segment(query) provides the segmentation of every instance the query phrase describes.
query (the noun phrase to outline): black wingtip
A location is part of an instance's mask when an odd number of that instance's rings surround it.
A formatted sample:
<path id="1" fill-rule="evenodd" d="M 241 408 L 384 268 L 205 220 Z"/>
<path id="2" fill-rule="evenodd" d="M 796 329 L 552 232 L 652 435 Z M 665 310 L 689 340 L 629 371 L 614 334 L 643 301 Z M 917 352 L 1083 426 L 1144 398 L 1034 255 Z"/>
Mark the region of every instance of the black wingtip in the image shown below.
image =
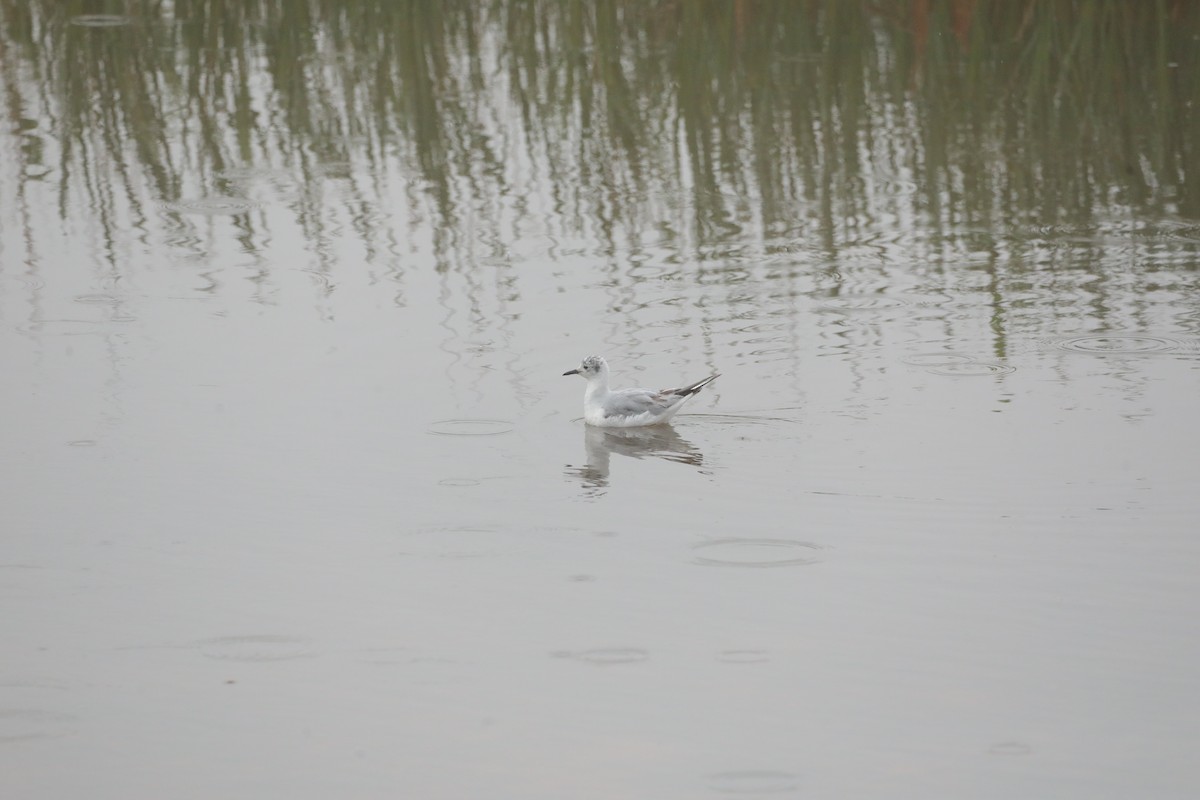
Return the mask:
<path id="1" fill-rule="evenodd" d="M 717 378 L 720 377 L 720 374 L 715 374 L 703 380 L 678 392 L 684 396 L 691 396 L 697 393 L 708 385 Z"/>

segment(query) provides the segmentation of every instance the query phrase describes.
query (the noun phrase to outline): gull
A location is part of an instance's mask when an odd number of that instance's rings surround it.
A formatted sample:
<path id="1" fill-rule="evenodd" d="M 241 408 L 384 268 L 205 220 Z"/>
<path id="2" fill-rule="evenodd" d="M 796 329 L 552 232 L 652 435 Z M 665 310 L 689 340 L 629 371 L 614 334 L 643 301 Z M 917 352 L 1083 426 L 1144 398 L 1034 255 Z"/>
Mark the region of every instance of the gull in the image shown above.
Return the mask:
<path id="1" fill-rule="evenodd" d="M 609 387 L 609 366 L 601 356 L 590 356 L 583 359 L 581 366 L 562 375 L 581 375 L 587 382 L 584 397 L 584 419 L 587 424 L 602 427 L 629 427 L 653 425 L 668 422 L 680 409 L 686 401 L 720 375 L 715 374 L 684 387 L 658 390 L 635 388 L 612 391 Z"/>

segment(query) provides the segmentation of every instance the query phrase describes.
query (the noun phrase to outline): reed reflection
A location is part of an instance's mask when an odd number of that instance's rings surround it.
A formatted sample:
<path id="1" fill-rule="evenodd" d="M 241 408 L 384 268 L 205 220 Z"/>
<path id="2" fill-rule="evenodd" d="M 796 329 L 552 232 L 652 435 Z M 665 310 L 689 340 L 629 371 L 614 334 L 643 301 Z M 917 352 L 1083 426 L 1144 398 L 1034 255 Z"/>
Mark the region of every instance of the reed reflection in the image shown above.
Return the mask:
<path id="1" fill-rule="evenodd" d="M 432 262 L 442 272 L 478 273 L 528 242 L 540 253 L 582 252 L 602 258 L 614 284 L 633 286 L 621 266 L 630 252 L 665 252 L 682 276 L 708 271 L 708 306 L 737 296 L 720 274 L 774 258 L 874 272 L 876 282 L 891 282 L 888 265 L 952 270 L 966 260 L 991 274 L 998 315 L 1020 270 L 1063 270 L 1094 257 L 1160 263 L 1163 240 L 1129 241 L 1140 220 L 1180 219 L 1184 233 L 1169 244 L 1193 258 L 1200 207 L 1200 95 L 1197 4 L 1011 3 L 998 0 L 774 3 L 724 1 L 565 4 L 553 2 L 387 3 L 310 0 L 72 2 L 0 0 L 0 70 L 10 122 L 0 135 L 19 163 L 7 168 L 19 189 L 0 202 L 5 230 L 35 217 L 34 181 L 69 229 L 89 231 L 96 260 L 124 278 L 125 252 L 147 245 L 197 259 L 219 239 L 268 267 L 279 242 L 303 239 L 311 270 L 324 276 L 361 264 L 399 271 Z M 64 226 L 32 226 L 14 257 L 33 258 Z M 463 305 L 477 307 L 498 290 L 475 280 Z M 1094 242 L 1085 252 L 1059 245 L 1071 230 Z M 520 298 L 528 278 L 515 274 L 502 296 Z M 1133 220 L 1112 239 L 1095 235 L 1113 220 Z M 345 259 L 346 241 L 365 255 Z M 1123 305 L 1098 296 L 1099 310 Z M 1087 291 L 1113 291 L 1100 281 Z"/>
<path id="2" fill-rule="evenodd" d="M 609 485 L 611 455 L 615 454 L 635 459 L 656 458 L 699 468 L 703 466 L 704 457 L 697 447 L 681 436 L 669 424 L 634 428 L 602 428 L 584 425 L 584 442 L 586 460 L 583 466 L 567 465 L 564 471 L 569 477 L 578 478 L 588 494 L 597 494 Z"/>

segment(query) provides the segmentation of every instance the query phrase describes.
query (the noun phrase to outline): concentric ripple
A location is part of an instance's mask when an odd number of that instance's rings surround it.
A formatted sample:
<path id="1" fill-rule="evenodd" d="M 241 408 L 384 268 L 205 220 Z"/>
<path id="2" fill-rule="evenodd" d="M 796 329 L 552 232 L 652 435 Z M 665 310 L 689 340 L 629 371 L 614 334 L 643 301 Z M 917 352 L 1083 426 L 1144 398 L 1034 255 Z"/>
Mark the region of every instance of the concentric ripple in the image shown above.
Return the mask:
<path id="1" fill-rule="evenodd" d="M 1188 344 L 1183 341 L 1166 337 L 1141 334 L 1095 334 L 1097 335 L 1079 336 L 1056 340 L 1054 344 L 1059 348 L 1067 351 L 1097 354 L 1135 355 L 1142 354 L 1172 352 L 1187 348 Z"/>
<path id="2" fill-rule="evenodd" d="M 128 16 L 115 14 L 85 14 L 75 16 L 70 19 L 70 24 L 78 26 L 89 27 L 113 27 L 126 26 L 132 24 L 132 18 Z"/>
<path id="3" fill-rule="evenodd" d="M 1016 368 L 1011 366 L 997 363 L 972 361 L 960 363 L 949 363 L 929 368 L 929 372 L 939 375 L 957 377 L 990 376 L 1006 375 L 1015 372 Z"/>
<path id="4" fill-rule="evenodd" d="M 698 553 L 693 560 L 695 564 L 709 566 L 764 568 L 811 565 L 822 561 L 818 553 L 824 548 L 817 544 L 796 540 L 761 538 L 731 538 L 704 542 L 692 547 Z"/>
<path id="5" fill-rule="evenodd" d="M 648 651 L 640 648 L 596 648 L 582 651 L 564 651 L 553 653 L 555 657 L 571 659 L 599 666 L 609 666 L 645 662 L 649 657 Z"/>
<path id="6" fill-rule="evenodd" d="M 713 774 L 709 776 L 709 785 L 714 791 L 724 794 L 747 795 L 763 795 L 792 792 L 798 789 L 799 779 L 797 775 L 787 772 L 771 770 L 740 770 Z"/>
<path id="7" fill-rule="evenodd" d="M 181 213 L 209 216 L 236 215 L 246 213 L 260 207 L 258 203 L 245 198 L 229 196 L 208 196 L 161 203 L 163 208 Z"/>
<path id="8" fill-rule="evenodd" d="M 83 294 L 74 297 L 75 302 L 91 305 L 102 305 L 113 306 L 117 305 L 122 301 L 118 297 L 111 295 L 99 293 Z"/>
<path id="9" fill-rule="evenodd" d="M 504 420 L 484 419 L 451 419 L 432 423 L 428 429 L 429 433 L 437 435 L 462 436 L 484 436 L 497 435 L 511 432 L 514 428 L 513 423 Z"/>
<path id="10" fill-rule="evenodd" d="M 246 662 L 269 662 L 302 659 L 314 657 L 316 653 L 309 638 L 281 635 L 248 635 L 246 636 L 227 636 L 203 640 L 197 643 L 198 650 L 205 656 L 213 659 Z"/>
<path id="11" fill-rule="evenodd" d="M 903 363 L 913 366 L 924 367 L 944 367 L 950 365 L 966 364 L 974 361 L 973 357 L 963 354 L 948 352 L 941 353 L 931 353 L 917 354 L 903 359 Z"/>

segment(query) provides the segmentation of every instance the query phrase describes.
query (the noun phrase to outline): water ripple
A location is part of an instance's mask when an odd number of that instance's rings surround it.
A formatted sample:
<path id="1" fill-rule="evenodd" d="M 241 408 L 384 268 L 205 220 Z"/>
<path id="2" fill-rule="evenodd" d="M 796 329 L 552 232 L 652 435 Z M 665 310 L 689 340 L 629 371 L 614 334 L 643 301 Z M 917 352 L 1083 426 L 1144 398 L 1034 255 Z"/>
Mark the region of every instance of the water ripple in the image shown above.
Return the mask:
<path id="1" fill-rule="evenodd" d="M 72 17 L 69 21 L 72 25 L 97 28 L 126 26 L 132 24 L 133 20 L 131 17 L 117 14 L 84 14 Z"/>
<path id="2" fill-rule="evenodd" d="M 768 652 L 764 650 L 725 650 L 718 654 L 718 660 L 725 663 L 736 664 L 744 664 L 765 663 L 771 660 Z"/>
<path id="3" fill-rule="evenodd" d="M 1015 367 L 1008 365 L 991 362 L 972 361 L 964 363 L 949 363 L 929 368 L 929 372 L 938 375 L 954 377 L 971 377 L 994 376 L 1010 374 L 1016 371 Z"/>
<path id="4" fill-rule="evenodd" d="M 693 563 L 705 566 L 764 568 L 813 565 L 821 561 L 818 551 L 825 549 L 817 544 L 798 540 L 759 538 L 730 538 L 699 543 L 691 548 L 701 553 L 693 558 Z"/>
<path id="5" fill-rule="evenodd" d="M 575 660 L 598 666 L 610 666 L 645 662 L 649 657 L 648 651 L 640 648 L 617 648 L 600 648 L 578 651 L 559 651 L 551 654 L 555 657 Z"/>
<path id="6" fill-rule="evenodd" d="M 204 656 L 212 659 L 247 662 L 269 662 L 301 659 L 314 657 L 316 653 L 310 640 L 303 637 L 280 635 L 248 635 L 220 637 L 198 641 L 196 646 Z"/>
<path id="7" fill-rule="evenodd" d="M 514 429 L 513 423 L 504 420 L 482 419 L 451 419 L 432 423 L 428 428 L 428 432 L 436 435 L 459 436 L 488 436 L 509 433 Z"/>
<path id="8" fill-rule="evenodd" d="M 820 308 L 827 311 L 846 313 L 867 312 L 892 309 L 904 306 L 908 303 L 903 299 L 890 296 L 868 295 L 844 295 L 831 298 L 821 303 Z"/>
<path id="9" fill-rule="evenodd" d="M 762 795 L 795 792 L 798 788 L 799 778 L 793 773 L 771 770 L 739 770 L 712 774 L 709 778 L 710 788 L 719 793 L 730 794 Z"/>
<path id="10" fill-rule="evenodd" d="M 37 708 L 0 708 L 0 744 L 5 744 L 67 736 L 73 732 L 67 725 L 76 719 L 69 715 Z"/>
<path id="11" fill-rule="evenodd" d="M 75 302 L 93 305 L 104 305 L 115 306 L 121 302 L 121 298 L 111 295 L 98 293 L 86 294 L 78 295 L 74 297 Z"/>
<path id="12" fill-rule="evenodd" d="M 1054 346 L 1066 351 L 1108 355 L 1135 355 L 1176 352 L 1183 350 L 1198 350 L 1200 346 L 1196 341 L 1153 335 L 1130 333 L 1108 333 L 1069 337 L 1050 341 Z"/>
<path id="13" fill-rule="evenodd" d="M 459 488 L 466 487 L 474 487 L 480 485 L 480 481 L 475 479 L 467 478 L 445 478 L 438 481 L 438 485 L 442 486 Z"/>
<path id="14" fill-rule="evenodd" d="M 166 201 L 160 204 L 163 208 L 181 213 L 209 216 L 236 215 L 246 213 L 259 208 L 260 204 L 246 198 L 230 196 L 208 196 L 174 201 Z"/>
<path id="15" fill-rule="evenodd" d="M 950 365 L 964 364 L 973 362 L 973 357 L 963 354 L 948 352 L 932 353 L 916 354 L 903 359 L 903 363 L 913 366 L 924 367 L 944 367 Z"/>

